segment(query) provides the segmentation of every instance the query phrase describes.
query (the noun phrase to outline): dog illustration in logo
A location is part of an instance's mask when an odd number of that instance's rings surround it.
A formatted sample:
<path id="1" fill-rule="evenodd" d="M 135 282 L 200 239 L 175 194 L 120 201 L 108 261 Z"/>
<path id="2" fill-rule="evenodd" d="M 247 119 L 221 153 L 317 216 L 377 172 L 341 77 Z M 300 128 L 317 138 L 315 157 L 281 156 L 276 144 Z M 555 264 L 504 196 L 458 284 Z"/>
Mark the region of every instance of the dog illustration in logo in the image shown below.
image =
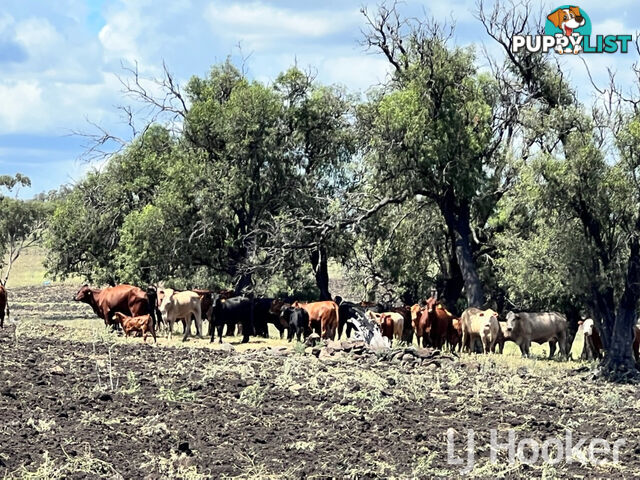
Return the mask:
<path id="1" fill-rule="evenodd" d="M 566 8 L 559 8 L 546 17 L 558 28 L 561 29 L 565 36 L 569 37 L 573 35 L 574 30 L 586 24 L 585 18 L 581 15 L 579 7 L 574 6 L 570 6 Z M 579 53 L 582 49 L 581 45 L 576 45 L 572 50 L 567 48 L 566 53 L 568 53 L 572 52 L 575 54 Z M 560 54 L 565 53 L 562 46 L 557 46 L 556 51 Z M 559 36 L 560 34 L 555 35 Z"/>

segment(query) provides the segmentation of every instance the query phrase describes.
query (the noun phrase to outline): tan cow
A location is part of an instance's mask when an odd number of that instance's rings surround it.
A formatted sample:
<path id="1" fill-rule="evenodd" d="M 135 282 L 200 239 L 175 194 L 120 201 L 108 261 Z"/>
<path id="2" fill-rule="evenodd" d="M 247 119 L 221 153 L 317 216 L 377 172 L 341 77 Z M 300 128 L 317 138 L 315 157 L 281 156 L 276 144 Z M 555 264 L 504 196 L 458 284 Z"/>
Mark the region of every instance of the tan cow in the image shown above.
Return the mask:
<path id="1" fill-rule="evenodd" d="M 498 337 L 499 326 L 497 313 L 491 309 L 483 310 L 473 307 L 465 310 L 461 316 L 462 330 L 462 348 L 472 352 L 476 339 L 481 339 L 484 354 L 492 351 Z"/>
<path id="2" fill-rule="evenodd" d="M 404 316 L 400 313 L 394 312 L 390 312 L 376 313 L 372 311 L 368 311 L 364 313 L 370 319 L 374 321 L 379 325 L 382 326 L 383 320 L 387 317 L 391 319 L 393 325 L 392 330 L 393 337 L 397 340 L 401 341 L 404 327 Z M 391 337 L 388 338 L 391 340 Z"/>
<path id="3" fill-rule="evenodd" d="M 183 338 L 184 342 L 191 333 L 191 328 L 192 316 L 195 317 L 197 332 L 201 337 L 202 329 L 201 300 L 199 295 L 192 291 L 185 291 L 177 292 L 172 289 L 164 289 L 164 295 L 159 308 L 163 318 L 167 321 L 169 328 L 169 337 L 171 337 L 173 326 L 177 319 L 185 319 L 186 323 Z"/>
<path id="4" fill-rule="evenodd" d="M 530 346 L 532 341 L 541 344 L 546 342 L 550 342 L 550 353 L 549 358 L 551 358 L 555 352 L 556 343 L 558 344 L 561 354 L 564 358 L 568 358 L 567 337 L 567 321 L 565 316 L 557 312 L 539 313 L 533 313 L 519 312 L 521 313 L 508 312 L 506 316 L 507 322 L 507 326 L 505 334 L 506 339 L 513 341 L 519 346 L 523 356 L 530 356 Z"/>

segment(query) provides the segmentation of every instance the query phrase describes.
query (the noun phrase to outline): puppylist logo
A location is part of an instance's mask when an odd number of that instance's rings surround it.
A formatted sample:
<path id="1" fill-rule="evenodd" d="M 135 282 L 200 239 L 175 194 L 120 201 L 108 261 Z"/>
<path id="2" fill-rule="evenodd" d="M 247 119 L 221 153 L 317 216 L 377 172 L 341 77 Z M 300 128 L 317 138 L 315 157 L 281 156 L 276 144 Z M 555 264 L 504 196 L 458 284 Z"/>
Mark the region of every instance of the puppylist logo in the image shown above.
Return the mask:
<path id="1" fill-rule="evenodd" d="M 628 44 L 632 39 L 632 35 L 591 35 L 592 29 L 591 19 L 583 9 L 577 6 L 565 5 L 555 9 L 547 15 L 545 26 L 545 35 L 514 35 L 511 44 L 511 52 L 516 53 L 522 49 L 532 52 L 541 52 L 546 53 L 553 48 L 557 54 L 571 53 L 575 54 L 586 53 L 628 53 Z"/>

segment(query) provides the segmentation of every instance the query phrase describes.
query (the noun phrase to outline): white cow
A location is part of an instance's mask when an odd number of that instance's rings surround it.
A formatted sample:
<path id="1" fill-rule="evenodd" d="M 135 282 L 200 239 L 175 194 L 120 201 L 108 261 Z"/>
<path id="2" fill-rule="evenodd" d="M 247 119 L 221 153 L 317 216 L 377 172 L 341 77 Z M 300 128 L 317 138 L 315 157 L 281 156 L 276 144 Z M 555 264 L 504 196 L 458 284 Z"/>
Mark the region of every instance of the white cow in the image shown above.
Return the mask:
<path id="1" fill-rule="evenodd" d="M 506 317 L 507 321 L 507 328 L 505 334 L 506 338 L 513 341 L 519 345 L 521 352 L 523 356 L 529 356 L 530 352 L 530 346 L 532 341 L 541 344 L 546 342 L 550 342 L 550 352 L 549 359 L 553 356 L 557 342 L 563 357 L 568 358 L 567 337 L 567 321 L 564 315 L 556 312 L 540 313 L 533 313 L 519 312 L 521 313 L 508 312 Z"/>

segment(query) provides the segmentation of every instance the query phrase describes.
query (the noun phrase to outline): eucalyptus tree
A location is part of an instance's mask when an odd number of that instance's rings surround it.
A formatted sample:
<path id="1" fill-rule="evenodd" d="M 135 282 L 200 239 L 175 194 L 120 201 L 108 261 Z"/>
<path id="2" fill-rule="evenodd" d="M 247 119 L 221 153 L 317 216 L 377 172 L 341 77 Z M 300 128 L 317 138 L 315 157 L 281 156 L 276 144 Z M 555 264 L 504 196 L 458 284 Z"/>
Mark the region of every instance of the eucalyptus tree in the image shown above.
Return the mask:
<path id="1" fill-rule="evenodd" d="M 488 220 L 509 183 L 508 155 L 511 130 L 516 114 L 512 97 L 505 96 L 500 85 L 492 75 L 478 72 L 473 48 L 451 46 L 451 32 L 431 22 L 402 18 L 395 3 L 390 7 L 382 5 L 375 14 L 363 11 L 369 27 L 365 37 L 365 45 L 383 54 L 393 68 L 392 79 L 359 110 L 359 120 L 365 141 L 364 146 L 371 182 L 378 191 L 394 192 L 399 199 L 407 200 L 421 194 L 437 208 L 447 232 L 446 237 L 450 245 L 451 275 L 445 295 L 449 303 L 455 303 L 463 287 L 468 305 L 479 306 L 486 301 L 477 263 L 483 260 L 481 247 L 486 243 Z M 414 221 L 420 225 L 419 214 Z"/>
<path id="2" fill-rule="evenodd" d="M 525 3 L 518 8 L 505 10 L 500 3 L 487 10 L 480 4 L 479 17 L 492 37 L 503 48 L 510 68 L 505 80 L 511 91 L 525 92 L 530 100 L 520 118 L 532 151 L 531 178 L 523 180 L 535 185 L 541 208 L 531 212 L 536 225 L 532 236 L 523 235 L 524 249 L 539 242 L 549 242 L 540 251 L 560 253 L 548 258 L 550 275 L 539 275 L 543 268 L 534 268 L 527 277 L 521 276 L 518 288 L 557 296 L 561 292 L 585 301 L 600 329 L 606 354 L 600 366 L 603 376 L 616 379 L 638 376 L 631 350 L 640 290 L 640 185 L 637 181 L 640 158 L 637 154 L 640 135 L 639 90 L 622 93 L 613 82 L 607 90 L 598 90 L 604 103 L 590 112 L 581 104 L 557 65 L 546 56 L 522 51 L 515 55 L 510 49 L 510 40 L 514 34 L 534 34 L 543 32 L 541 21 L 532 15 L 531 4 Z M 516 255 L 502 262 L 508 272 L 516 269 L 510 263 L 521 261 Z M 540 285 L 540 278 L 556 279 L 553 285 Z M 640 81 L 640 69 L 634 67 L 636 82 Z M 573 277 L 561 282 L 562 272 Z"/>

